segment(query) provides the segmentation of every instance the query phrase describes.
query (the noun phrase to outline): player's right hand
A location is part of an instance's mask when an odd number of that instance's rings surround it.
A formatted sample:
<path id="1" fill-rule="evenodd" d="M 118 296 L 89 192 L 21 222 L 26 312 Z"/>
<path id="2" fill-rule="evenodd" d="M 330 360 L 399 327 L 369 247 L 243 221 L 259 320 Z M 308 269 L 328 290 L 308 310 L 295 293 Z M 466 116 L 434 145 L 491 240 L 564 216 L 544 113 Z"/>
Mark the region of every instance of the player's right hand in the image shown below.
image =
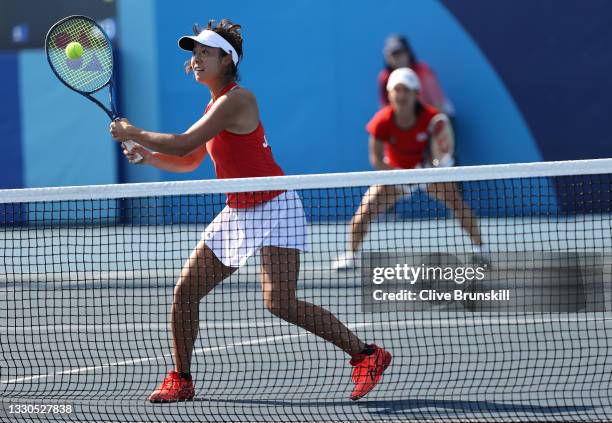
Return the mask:
<path id="1" fill-rule="evenodd" d="M 145 164 L 149 163 L 152 156 L 152 152 L 140 145 L 136 143 L 134 143 L 132 148 L 129 151 L 125 144 L 122 144 L 122 151 L 124 155 L 130 163 L 135 164 Z M 139 156 L 143 159 L 137 160 Z"/>

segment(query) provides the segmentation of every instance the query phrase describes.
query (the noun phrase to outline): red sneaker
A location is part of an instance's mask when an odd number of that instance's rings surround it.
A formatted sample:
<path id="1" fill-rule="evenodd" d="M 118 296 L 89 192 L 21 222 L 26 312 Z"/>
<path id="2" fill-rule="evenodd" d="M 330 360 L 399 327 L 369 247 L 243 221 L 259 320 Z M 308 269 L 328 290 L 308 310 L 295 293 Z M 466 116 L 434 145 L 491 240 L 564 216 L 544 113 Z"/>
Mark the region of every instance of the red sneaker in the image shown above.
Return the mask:
<path id="1" fill-rule="evenodd" d="M 391 354 L 378 346 L 374 345 L 374 352 L 370 355 L 362 355 L 352 358 L 350 363 L 354 368 L 352 374 L 352 380 L 356 385 L 351 395 L 351 400 L 355 401 L 365 396 L 378 384 L 382 377 L 382 374 L 389 365 L 392 359 Z"/>
<path id="2" fill-rule="evenodd" d="M 178 372 L 172 369 L 168 374 L 160 386 L 154 390 L 149 397 L 149 401 L 153 403 L 186 401 L 194 399 L 195 391 L 192 378 L 181 378 Z"/>

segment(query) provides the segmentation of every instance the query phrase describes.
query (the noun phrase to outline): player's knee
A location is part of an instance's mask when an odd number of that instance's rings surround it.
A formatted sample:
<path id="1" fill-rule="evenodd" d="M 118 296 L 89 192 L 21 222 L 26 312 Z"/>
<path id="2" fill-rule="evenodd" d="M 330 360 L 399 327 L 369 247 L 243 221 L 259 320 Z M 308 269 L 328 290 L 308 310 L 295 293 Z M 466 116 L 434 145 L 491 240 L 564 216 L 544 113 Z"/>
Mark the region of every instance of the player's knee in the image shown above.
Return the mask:
<path id="1" fill-rule="evenodd" d="M 267 310 L 274 315 L 279 317 L 283 317 L 283 310 L 280 302 L 274 299 L 270 298 L 265 298 L 264 300 L 264 304 Z"/>
<path id="2" fill-rule="evenodd" d="M 282 297 L 278 295 L 271 295 L 264 298 L 264 304 L 267 310 L 274 315 L 285 319 L 291 316 L 292 312 L 297 307 L 291 305 L 295 302 L 295 298 L 287 298 L 287 296 Z"/>

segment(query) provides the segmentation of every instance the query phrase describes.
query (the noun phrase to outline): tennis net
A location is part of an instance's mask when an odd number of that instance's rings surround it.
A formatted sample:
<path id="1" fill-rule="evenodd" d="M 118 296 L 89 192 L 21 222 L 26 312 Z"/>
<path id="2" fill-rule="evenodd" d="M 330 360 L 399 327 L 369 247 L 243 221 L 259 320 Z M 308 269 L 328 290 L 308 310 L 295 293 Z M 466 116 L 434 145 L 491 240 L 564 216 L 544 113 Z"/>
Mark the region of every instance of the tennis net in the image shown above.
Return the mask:
<path id="1" fill-rule="evenodd" d="M 269 178 L 0 191 L 0 243 L 3 253 L 0 269 L 0 421 L 428 421 L 608 421 L 612 419 L 612 323 L 610 285 L 612 159 Z M 301 247 L 297 297 L 329 310 L 361 340 L 381 346 L 394 356 L 379 385 L 360 401 L 349 400 L 353 386 L 348 355 L 338 347 L 275 315 L 270 280 L 261 284 L 261 274 L 276 266 L 280 285 L 291 280 L 288 254 L 278 254 L 270 268 L 271 246 Z M 156 404 L 146 399 L 174 365 L 172 351 L 171 308 L 178 280 L 191 253 L 203 241 L 231 264 L 245 263 L 210 292 L 199 304 L 199 332 L 193 351 L 191 371 L 196 391 L 193 401 Z M 277 196 L 278 191 L 288 191 L 261 205 L 232 214 L 216 228 L 209 226 L 225 206 L 225 193 L 252 193 L 237 199 Z M 209 261 L 196 268 L 196 278 L 203 280 L 221 268 Z M 294 190 L 300 197 L 304 213 L 302 218 L 299 201 L 286 195 Z M 306 239 L 298 239 L 305 218 Z"/>

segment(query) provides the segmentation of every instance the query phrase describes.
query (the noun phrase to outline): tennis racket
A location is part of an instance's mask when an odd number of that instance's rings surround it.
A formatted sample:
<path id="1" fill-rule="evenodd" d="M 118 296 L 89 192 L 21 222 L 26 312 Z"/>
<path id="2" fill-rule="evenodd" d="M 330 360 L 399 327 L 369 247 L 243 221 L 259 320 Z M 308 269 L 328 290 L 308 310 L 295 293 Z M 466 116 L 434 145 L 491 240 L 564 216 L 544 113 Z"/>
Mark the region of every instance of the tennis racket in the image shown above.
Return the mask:
<path id="1" fill-rule="evenodd" d="M 108 36 L 94 20 L 85 16 L 75 15 L 64 18 L 53 25 L 48 32 L 45 41 L 45 49 L 48 61 L 53 72 L 63 84 L 92 101 L 104 111 L 112 121 L 120 119 L 114 99 L 113 49 Z M 83 54 L 78 59 L 72 60 L 68 57 L 65 50 L 67 45 L 72 42 L 79 42 L 83 48 Z M 109 91 L 109 107 L 106 106 L 92 95 L 106 87 Z M 134 141 L 126 141 L 122 144 L 130 152 L 134 146 Z M 143 160 L 138 153 L 132 163 L 137 163 Z"/>
<path id="2" fill-rule="evenodd" d="M 429 124 L 430 144 L 430 152 L 431 162 L 434 167 L 447 167 L 453 165 L 454 147 L 454 135 L 451 123 L 446 115 L 442 113 L 439 113 L 432 118 Z"/>

